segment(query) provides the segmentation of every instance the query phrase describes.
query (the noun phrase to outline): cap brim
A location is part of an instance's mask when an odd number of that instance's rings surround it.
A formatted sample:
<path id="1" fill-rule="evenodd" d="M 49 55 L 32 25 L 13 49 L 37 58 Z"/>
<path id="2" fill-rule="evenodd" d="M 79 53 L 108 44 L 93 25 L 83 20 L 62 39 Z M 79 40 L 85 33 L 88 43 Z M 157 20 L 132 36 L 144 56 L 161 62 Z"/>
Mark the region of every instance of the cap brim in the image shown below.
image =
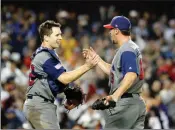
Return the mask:
<path id="1" fill-rule="evenodd" d="M 106 28 L 110 29 L 115 27 L 111 26 L 111 24 L 107 24 L 102 26 L 105 28 Z"/>

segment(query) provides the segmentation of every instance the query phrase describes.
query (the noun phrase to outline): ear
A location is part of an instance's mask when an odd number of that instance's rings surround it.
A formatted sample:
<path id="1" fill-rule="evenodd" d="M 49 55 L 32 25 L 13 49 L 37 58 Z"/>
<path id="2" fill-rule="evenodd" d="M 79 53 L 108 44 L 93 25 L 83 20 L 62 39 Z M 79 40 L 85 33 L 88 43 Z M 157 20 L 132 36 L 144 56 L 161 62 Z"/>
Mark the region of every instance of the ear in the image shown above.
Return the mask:
<path id="1" fill-rule="evenodd" d="M 118 29 L 115 29 L 115 33 L 116 35 L 120 32 L 119 31 Z"/>
<path id="2" fill-rule="evenodd" d="M 48 41 L 48 36 L 46 35 L 44 35 L 44 41 Z"/>

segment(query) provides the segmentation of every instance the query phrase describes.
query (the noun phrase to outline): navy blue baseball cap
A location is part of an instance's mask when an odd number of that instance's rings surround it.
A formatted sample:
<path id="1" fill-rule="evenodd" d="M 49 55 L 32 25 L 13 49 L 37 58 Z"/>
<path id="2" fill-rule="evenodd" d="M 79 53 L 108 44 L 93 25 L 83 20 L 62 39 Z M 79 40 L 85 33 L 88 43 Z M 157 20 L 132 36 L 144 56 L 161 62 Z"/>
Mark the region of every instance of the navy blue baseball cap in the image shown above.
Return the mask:
<path id="1" fill-rule="evenodd" d="M 131 23 L 129 19 L 123 16 L 116 16 L 112 19 L 111 23 L 103 26 L 105 28 L 111 29 L 114 28 L 118 28 L 120 30 L 130 30 L 131 28 Z"/>

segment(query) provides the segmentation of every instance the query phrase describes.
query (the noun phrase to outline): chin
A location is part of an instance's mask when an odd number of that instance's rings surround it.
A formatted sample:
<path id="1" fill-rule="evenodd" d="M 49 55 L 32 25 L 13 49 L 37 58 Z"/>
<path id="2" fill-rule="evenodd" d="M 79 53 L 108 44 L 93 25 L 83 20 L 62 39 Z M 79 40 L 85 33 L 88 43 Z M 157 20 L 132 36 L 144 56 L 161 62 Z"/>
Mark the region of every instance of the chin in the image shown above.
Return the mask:
<path id="1" fill-rule="evenodd" d="M 113 39 L 112 42 L 113 44 L 117 44 L 116 43 Z"/>
<path id="2" fill-rule="evenodd" d="M 55 49 L 60 47 L 58 46 L 60 45 L 58 45 L 54 47 Z"/>

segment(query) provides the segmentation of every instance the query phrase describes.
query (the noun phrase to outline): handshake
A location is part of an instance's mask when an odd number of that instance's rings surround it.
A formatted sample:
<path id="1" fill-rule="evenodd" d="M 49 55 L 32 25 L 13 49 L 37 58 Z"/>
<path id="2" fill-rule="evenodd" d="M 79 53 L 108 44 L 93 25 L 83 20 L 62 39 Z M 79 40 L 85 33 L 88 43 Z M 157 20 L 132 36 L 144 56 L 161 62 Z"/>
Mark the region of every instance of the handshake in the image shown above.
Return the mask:
<path id="1" fill-rule="evenodd" d="M 90 67 L 88 68 L 91 68 L 98 64 L 98 65 L 105 73 L 109 75 L 110 73 L 110 71 L 111 65 L 103 61 L 96 53 L 91 46 L 90 49 L 84 49 L 83 52 L 83 57 L 86 59 L 86 63 L 84 63 Z M 105 109 L 114 108 L 118 99 L 116 99 L 116 97 L 114 95 L 110 95 L 104 98 L 100 99 L 99 99 L 94 102 L 92 106 L 92 109 L 97 110 L 103 110 Z"/>
<path id="2" fill-rule="evenodd" d="M 85 63 L 89 68 L 92 68 L 98 64 L 98 63 L 101 59 L 93 49 L 91 46 L 90 49 L 83 49 L 83 53 L 82 51 L 83 55 L 83 56 L 85 59 L 86 60 Z"/>

